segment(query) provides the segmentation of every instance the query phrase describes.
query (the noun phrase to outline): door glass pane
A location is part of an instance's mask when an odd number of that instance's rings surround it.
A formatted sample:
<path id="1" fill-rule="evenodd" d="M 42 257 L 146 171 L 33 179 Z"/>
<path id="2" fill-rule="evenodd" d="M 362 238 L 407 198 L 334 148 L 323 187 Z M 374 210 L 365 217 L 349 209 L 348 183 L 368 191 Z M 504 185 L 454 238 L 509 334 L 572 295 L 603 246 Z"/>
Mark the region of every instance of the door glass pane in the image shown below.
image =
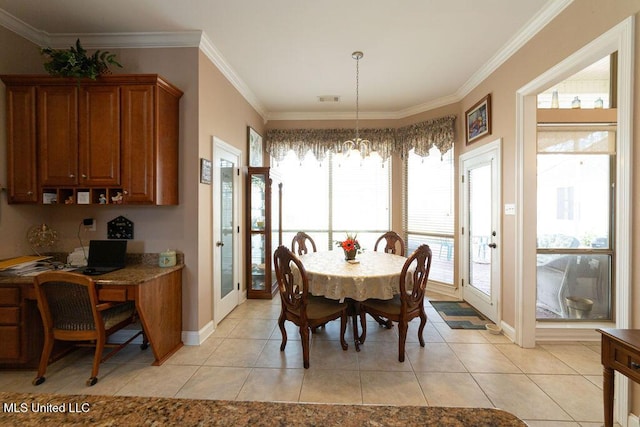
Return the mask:
<path id="1" fill-rule="evenodd" d="M 468 170 L 469 206 L 469 255 L 469 284 L 487 296 L 491 296 L 491 249 L 487 246 L 491 243 L 492 223 L 491 164 L 485 164 Z"/>
<path id="2" fill-rule="evenodd" d="M 220 163 L 220 213 L 221 211 L 220 219 L 221 243 L 222 241 L 220 262 L 221 280 L 221 297 L 223 298 L 232 291 L 234 286 L 233 281 L 233 255 L 234 251 L 233 244 L 233 207 L 234 183 L 233 176 L 234 164 L 221 158 Z"/>

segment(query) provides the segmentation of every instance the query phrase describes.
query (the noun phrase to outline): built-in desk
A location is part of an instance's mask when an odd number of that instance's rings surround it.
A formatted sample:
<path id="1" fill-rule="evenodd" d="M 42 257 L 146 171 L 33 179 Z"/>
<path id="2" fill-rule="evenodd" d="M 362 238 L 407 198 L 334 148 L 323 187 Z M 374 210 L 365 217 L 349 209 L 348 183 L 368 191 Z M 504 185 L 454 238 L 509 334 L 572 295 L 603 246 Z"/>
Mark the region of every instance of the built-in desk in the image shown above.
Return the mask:
<path id="1" fill-rule="evenodd" d="M 604 415 L 605 427 L 613 427 L 614 380 L 614 371 L 617 371 L 634 381 L 640 384 L 640 330 L 622 329 L 597 329 L 602 334 L 601 345 L 601 359 L 603 366 L 603 387 Z"/>
<path id="2" fill-rule="evenodd" d="M 135 301 L 140 320 L 155 358 L 153 365 L 160 365 L 183 345 L 181 338 L 182 320 L 182 264 L 166 268 L 145 264 L 135 264 L 113 272 L 93 277 L 98 287 L 98 296 L 100 301 Z M 42 351 L 43 339 L 42 322 L 38 311 L 32 277 L 1 277 L 0 282 L 0 341 L 3 345 L 0 349 L 0 368 L 36 368 Z"/>

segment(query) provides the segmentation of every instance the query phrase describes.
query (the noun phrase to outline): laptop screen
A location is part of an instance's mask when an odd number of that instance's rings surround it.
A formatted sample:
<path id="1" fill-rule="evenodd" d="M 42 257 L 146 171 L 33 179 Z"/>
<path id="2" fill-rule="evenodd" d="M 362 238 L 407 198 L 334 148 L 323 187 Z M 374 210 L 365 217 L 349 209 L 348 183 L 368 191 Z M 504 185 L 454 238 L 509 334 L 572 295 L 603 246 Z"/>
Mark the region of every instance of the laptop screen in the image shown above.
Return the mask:
<path id="1" fill-rule="evenodd" d="M 91 240 L 89 248 L 88 267 L 124 267 L 125 263 L 127 243 L 127 240 Z"/>

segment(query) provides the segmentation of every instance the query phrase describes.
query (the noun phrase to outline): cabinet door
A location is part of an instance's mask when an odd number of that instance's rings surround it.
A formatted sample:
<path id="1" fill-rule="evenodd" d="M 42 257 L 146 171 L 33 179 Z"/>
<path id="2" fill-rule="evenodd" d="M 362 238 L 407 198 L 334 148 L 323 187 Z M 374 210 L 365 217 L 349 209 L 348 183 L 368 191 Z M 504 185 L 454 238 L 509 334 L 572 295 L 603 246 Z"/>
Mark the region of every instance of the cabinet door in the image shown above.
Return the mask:
<path id="1" fill-rule="evenodd" d="M 36 92 L 34 86 L 18 86 L 16 87 L 7 87 L 7 162 L 9 203 L 36 203 L 38 199 L 36 156 Z"/>
<path id="2" fill-rule="evenodd" d="M 124 202 L 130 204 L 150 204 L 154 202 L 154 184 L 155 180 L 154 165 L 154 148 L 155 134 L 154 113 L 155 109 L 154 98 L 154 85 L 126 85 L 121 87 L 122 106 L 121 104 L 122 132 L 121 148 L 122 152 L 122 183 Z"/>
<path id="3" fill-rule="evenodd" d="M 79 112 L 79 169 L 80 175 L 79 184 L 89 186 L 120 186 L 120 105 L 119 86 L 87 86 L 80 89 Z"/>
<path id="4" fill-rule="evenodd" d="M 78 91 L 77 86 L 40 86 L 37 91 L 38 101 L 38 140 L 40 167 L 40 182 L 42 186 L 59 186 L 76 185 L 78 181 Z"/>

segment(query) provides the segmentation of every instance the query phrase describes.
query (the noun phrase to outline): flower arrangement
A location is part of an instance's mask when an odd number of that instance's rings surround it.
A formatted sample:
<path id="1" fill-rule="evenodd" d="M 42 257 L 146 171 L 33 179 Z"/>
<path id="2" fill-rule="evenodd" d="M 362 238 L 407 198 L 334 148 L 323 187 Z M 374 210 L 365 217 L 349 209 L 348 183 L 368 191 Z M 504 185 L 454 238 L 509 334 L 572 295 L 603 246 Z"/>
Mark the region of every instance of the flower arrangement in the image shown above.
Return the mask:
<path id="1" fill-rule="evenodd" d="M 357 235 L 352 235 L 349 233 L 346 234 L 346 239 L 342 241 L 335 241 L 336 246 L 340 247 L 344 250 L 346 259 L 349 260 L 355 259 L 356 254 L 361 251 L 361 247 L 357 239 Z"/>

